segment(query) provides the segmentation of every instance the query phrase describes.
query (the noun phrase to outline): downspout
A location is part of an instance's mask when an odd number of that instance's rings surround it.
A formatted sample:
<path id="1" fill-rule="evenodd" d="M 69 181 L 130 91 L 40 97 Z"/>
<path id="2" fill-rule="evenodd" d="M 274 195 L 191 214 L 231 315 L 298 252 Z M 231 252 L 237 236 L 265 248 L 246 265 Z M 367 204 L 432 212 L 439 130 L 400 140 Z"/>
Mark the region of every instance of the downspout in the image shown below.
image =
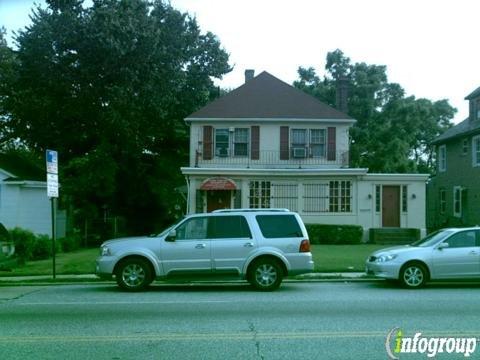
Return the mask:
<path id="1" fill-rule="evenodd" d="M 189 176 L 187 175 L 185 175 L 185 179 L 187 187 L 187 200 L 186 211 L 186 215 L 190 214 L 190 185 Z"/>

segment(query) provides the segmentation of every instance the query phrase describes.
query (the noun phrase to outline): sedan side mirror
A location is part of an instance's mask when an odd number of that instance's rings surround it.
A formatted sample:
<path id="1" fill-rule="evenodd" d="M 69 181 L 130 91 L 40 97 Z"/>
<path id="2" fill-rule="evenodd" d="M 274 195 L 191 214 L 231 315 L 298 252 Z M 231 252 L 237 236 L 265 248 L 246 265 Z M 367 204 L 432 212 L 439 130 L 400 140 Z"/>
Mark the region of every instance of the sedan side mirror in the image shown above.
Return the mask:
<path id="1" fill-rule="evenodd" d="M 449 247 L 449 244 L 444 242 L 445 243 L 441 243 L 437 248 L 438 250 L 442 250 Z"/>
<path id="2" fill-rule="evenodd" d="M 176 238 L 176 230 L 171 230 L 168 234 L 165 239 L 165 241 L 170 242 L 174 242 Z"/>

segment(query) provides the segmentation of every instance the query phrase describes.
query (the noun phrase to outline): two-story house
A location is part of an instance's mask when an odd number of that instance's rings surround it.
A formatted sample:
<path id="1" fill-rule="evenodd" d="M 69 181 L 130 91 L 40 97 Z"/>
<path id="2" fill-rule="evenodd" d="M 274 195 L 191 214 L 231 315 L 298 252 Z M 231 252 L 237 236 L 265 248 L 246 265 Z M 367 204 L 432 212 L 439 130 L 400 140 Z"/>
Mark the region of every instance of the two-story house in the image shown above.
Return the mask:
<path id="1" fill-rule="evenodd" d="M 453 226 L 480 225 L 480 86 L 465 98 L 469 103 L 469 117 L 435 139 L 433 143 L 436 147 L 437 165 L 436 174 L 431 180 L 428 187 L 428 228 L 435 228 Z"/>
<path id="2" fill-rule="evenodd" d="M 211 211 L 221 208 L 286 208 L 298 212 L 306 223 L 337 224 L 361 224 L 365 231 L 373 227 L 396 227 L 417 228 L 425 232 L 425 183 L 428 176 L 419 174 L 369 174 L 367 168 L 349 168 L 349 129 L 356 122 L 344 112 L 338 110 L 264 72 L 255 77 L 252 69 L 245 72 L 246 81 L 243 85 L 202 108 L 185 119 L 190 128 L 190 165 L 181 169 L 188 183 L 187 213 Z M 337 105 L 346 108 L 347 86 L 341 84 L 337 90 Z"/>

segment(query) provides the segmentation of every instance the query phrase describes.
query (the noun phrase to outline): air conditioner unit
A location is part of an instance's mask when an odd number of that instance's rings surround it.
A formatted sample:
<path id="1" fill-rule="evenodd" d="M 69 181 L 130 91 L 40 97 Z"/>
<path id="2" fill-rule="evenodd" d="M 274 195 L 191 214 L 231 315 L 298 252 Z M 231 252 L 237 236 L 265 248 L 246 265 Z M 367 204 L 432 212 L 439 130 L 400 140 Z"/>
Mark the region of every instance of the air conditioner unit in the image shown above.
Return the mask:
<path id="1" fill-rule="evenodd" d="M 306 148 L 304 147 L 294 147 L 293 150 L 293 157 L 296 158 L 305 158 L 306 156 Z"/>
<path id="2" fill-rule="evenodd" d="M 227 148 L 217 148 L 216 151 L 216 156 L 221 157 L 228 157 L 229 155 L 229 149 Z"/>

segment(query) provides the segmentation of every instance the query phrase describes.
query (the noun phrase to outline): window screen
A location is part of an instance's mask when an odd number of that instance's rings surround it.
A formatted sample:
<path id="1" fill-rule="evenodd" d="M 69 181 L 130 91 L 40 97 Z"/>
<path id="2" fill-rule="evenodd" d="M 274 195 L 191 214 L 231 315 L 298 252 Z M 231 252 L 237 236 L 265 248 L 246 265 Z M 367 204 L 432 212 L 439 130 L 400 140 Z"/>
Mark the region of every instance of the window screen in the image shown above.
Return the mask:
<path id="1" fill-rule="evenodd" d="M 251 233 L 248 224 L 246 220 L 243 216 L 217 216 L 213 217 L 210 217 L 209 238 L 251 238 Z"/>
<path id="2" fill-rule="evenodd" d="M 262 233 L 265 238 L 281 238 L 298 237 L 302 237 L 303 235 L 300 227 L 295 216 L 293 215 L 257 215 L 256 218 Z"/>

